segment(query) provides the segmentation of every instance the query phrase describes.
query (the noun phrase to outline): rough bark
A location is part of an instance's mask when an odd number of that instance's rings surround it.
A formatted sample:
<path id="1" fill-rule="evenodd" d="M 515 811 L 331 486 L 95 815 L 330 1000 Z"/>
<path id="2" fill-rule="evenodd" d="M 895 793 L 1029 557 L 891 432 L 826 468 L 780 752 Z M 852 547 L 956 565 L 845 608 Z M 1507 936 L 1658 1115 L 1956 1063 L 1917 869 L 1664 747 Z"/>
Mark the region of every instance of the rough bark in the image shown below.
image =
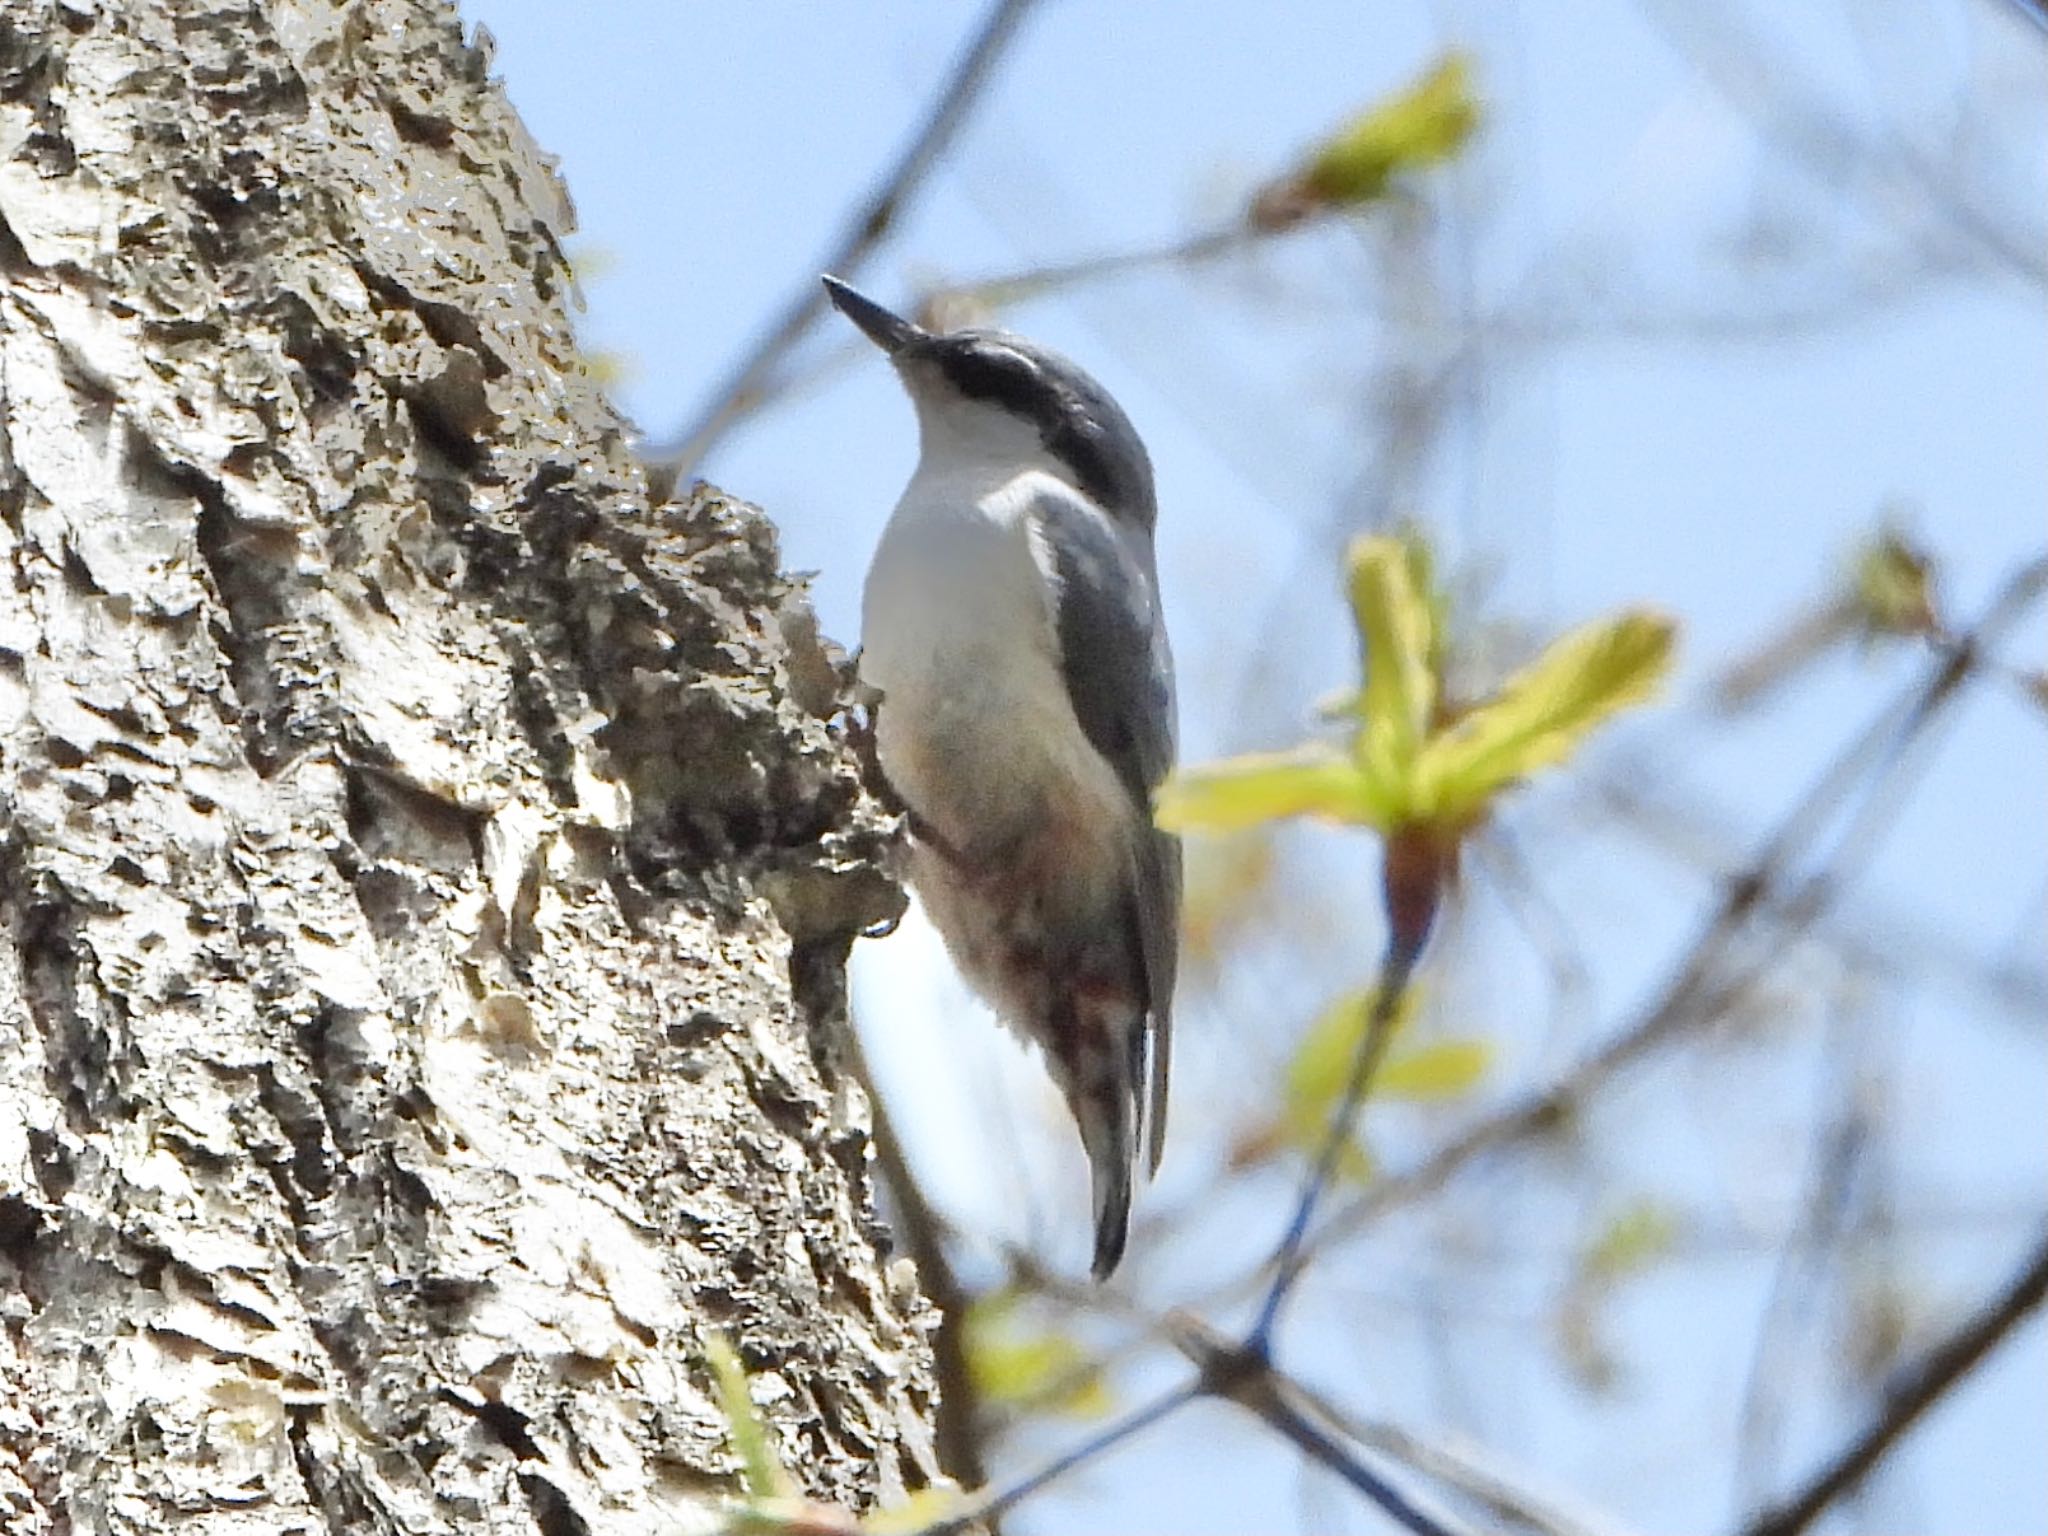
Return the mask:
<path id="1" fill-rule="evenodd" d="M 0 0 L 0 1528 L 11 1533 L 203 1530 L 665 1532 L 707 1528 L 735 1467 L 698 1341 L 713 1326 L 736 1342 L 793 1470 L 814 1493 L 856 1508 L 932 1476 L 927 1311 L 908 1273 L 889 1266 L 872 1210 L 865 1101 L 835 1062 L 848 940 L 900 900 L 876 866 L 887 829 L 828 724 L 836 681 L 759 513 L 707 491 L 654 510 L 619 423 L 581 367 L 565 315 L 567 202 L 446 9 L 427 0 Z"/>

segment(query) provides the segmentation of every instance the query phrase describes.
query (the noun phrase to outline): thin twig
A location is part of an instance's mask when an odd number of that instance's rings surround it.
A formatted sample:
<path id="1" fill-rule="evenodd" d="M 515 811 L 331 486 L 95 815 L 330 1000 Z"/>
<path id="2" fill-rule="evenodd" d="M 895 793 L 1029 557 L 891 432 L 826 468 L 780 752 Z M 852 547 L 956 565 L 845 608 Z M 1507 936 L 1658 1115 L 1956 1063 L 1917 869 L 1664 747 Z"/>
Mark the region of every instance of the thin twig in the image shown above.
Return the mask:
<path id="1" fill-rule="evenodd" d="M 1533 1494 L 1498 1471 L 1481 1463 L 1471 1452 L 1426 1441 L 1391 1423 L 1358 1420 L 1341 1412 L 1326 1399 L 1297 1383 L 1299 1391 L 1319 1412 L 1361 1444 L 1381 1452 L 1472 1503 L 1496 1521 L 1518 1528 L 1531 1536 L 1596 1536 L 1618 1528 L 1561 1510 L 1553 1504 L 1539 1502 Z"/>
<path id="2" fill-rule="evenodd" d="M 2045 34 L 2048 34 L 2048 7 L 2035 0 L 2010 0 L 2011 7 Z"/>
<path id="3" fill-rule="evenodd" d="M 1740 1536 L 1800 1536 L 1838 1499 L 1855 1488 L 1915 1424 L 1922 1414 L 1962 1381 L 2048 1297 L 2048 1233 L 2044 1235 L 2009 1283 L 1966 1321 L 1927 1351 L 1887 1389 L 1871 1421 L 1820 1467 L 1802 1488 L 1743 1527 Z"/>
<path id="4" fill-rule="evenodd" d="M 644 458 L 672 470 L 678 481 L 693 470 L 727 431 L 771 394 L 782 360 L 822 313 L 826 301 L 815 276 L 819 270 L 851 277 L 891 229 L 900 213 L 918 191 L 965 120 L 1034 0 L 996 0 L 909 143 L 846 225 L 840 237 L 801 283 L 774 322 L 763 332 L 741 364 L 720 384 L 695 420 L 676 437 L 646 449 Z"/>
<path id="5" fill-rule="evenodd" d="M 1292 1219 L 1269 1266 L 1273 1277 L 1245 1347 L 1253 1353 L 1266 1353 L 1281 1310 L 1306 1263 L 1306 1237 L 1318 1203 L 1331 1182 L 1339 1159 L 1352 1139 L 1353 1125 L 1384 1053 L 1419 954 L 1419 947 L 1390 940 L 1373 1004 L 1344 1092 L 1328 1122 L 1319 1156 L 1300 1193 Z"/>
<path id="6" fill-rule="evenodd" d="M 1490 1518 L 1518 1528 L 1531 1536 L 1595 1536 L 1610 1528 L 1561 1511 L 1542 1502 L 1501 1473 L 1481 1464 L 1474 1456 L 1435 1445 L 1391 1424 L 1358 1419 L 1271 1361 L 1245 1360 L 1221 1335 L 1190 1313 L 1178 1310 L 1163 1319 L 1163 1330 L 1179 1350 L 1206 1371 L 1221 1375 L 1232 1369 L 1263 1372 L 1272 1391 L 1284 1397 L 1297 1413 L 1320 1422 L 1367 1449 L 1386 1455 L 1482 1510 Z"/>
<path id="7" fill-rule="evenodd" d="M 1783 1389 L 1798 1374 L 1781 1370 L 1781 1356 L 1802 1323 L 1808 1301 L 1823 1279 L 1828 1256 L 1851 1232 L 1851 1194 L 1871 1136 L 1863 1085 L 1852 1078 L 1846 1089 L 1846 1101 L 1825 1126 L 1808 1185 L 1805 1216 L 1793 1229 L 1777 1256 L 1770 1287 L 1758 1321 L 1738 1426 L 1735 1465 L 1738 1508 L 1753 1507 L 1773 1478 L 1785 1406 Z M 1863 1042 L 1851 1019 L 1838 1016 L 1832 1023 L 1829 1054 L 1835 1067 L 1854 1072 L 1848 1058 Z"/>
<path id="8" fill-rule="evenodd" d="M 938 302 L 997 306 L 1013 304 L 1055 290 L 1159 266 L 1196 264 L 1271 236 L 1274 232 L 1244 223 L 1234 223 L 1165 244 L 1048 264 L 1005 275 L 946 285 L 931 296 Z"/>
<path id="9" fill-rule="evenodd" d="M 1864 130 L 1827 104 L 1824 89 L 1797 78 L 1783 49 L 1773 49 L 1747 31 L 1732 10 L 1711 15 L 1664 0 L 1639 4 L 1638 9 L 1707 88 L 1748 119 L 1763 143 L 1780 148 L 1846 200 L 1860 196 L 1872 209 L 1887 212 L 1933 210 L 1943 215 L 1950 227 L 2036 285 L 2048 282 L 2048 264 L 2039 253 L 2037 231 L 2006 227 L 1975 201 L 1961 160 L 1942 166 L 1928 165 L 1910 146 Z"/>
<path id="10" fill-rule="evenodd" d="M 1085 1463 L 1095 1459 L 1173 1413 L 1200 1395 L 1199 1383 L 1190 1382 L 1154 1400 L 1095 1433 L 1041 1467 L 1001 1489 L 975 1498 L 966 1508 L 926 1528 L 916 1536 L 954 1536 L 970 1528 L 993 1523 L 1020 1502 Z"/>
<path id="11" fill-rule="evenodd" d="M 1448 1527 L 1421 1508 L 1317 1423 L 1292 1389 L 1294 1384 L 1273 1368 L 1266 1350 L 1254 1344 L 1233 1345 L 1192 1315 L 1177 1312 L 1167 1320 L 1175 1344 L 1196 1364 L 1204 1392 L 1245 1409 L 1294 1444 L 1302 1453 L 1342 1479 L 1413 1536 L 1451 1536 Z"/>
<path id="12" fill-rule="evenodd" d="M 1928 931 L 1908 916 L 1865 900 L 1858 902 L 1846 922 L 1838 918 L 1822 931 L 1808 933 L 1857 969 L 1897 976 L 1915 968 L 1977 993 L 1999 1010 L 2029 1021 L 2048 1019 L 2048 979 L 2031 963 L 2039 923 L 2029 916 L 2022 919 L 2027 965 L 2002 964 L 1967 953 L 1955 940 Z M 1604 816 L 1621 821 L 1641 835 L 1644 846 L 1678 864 L 1720 879 L 1729 875 L 1725 853 L 1738 836 L 1731 816 L 1702 796 L 1684 797 L 1683 790 L 1645 769 L 1647 765 L 1625 758 L 1616 759 L 1608 773 L 1588 782 L 1558 814 L 1571 826 L 1575 817 Z M 1757 914 L 1765 921 L 1779 914 L 1772 906 Z"/>

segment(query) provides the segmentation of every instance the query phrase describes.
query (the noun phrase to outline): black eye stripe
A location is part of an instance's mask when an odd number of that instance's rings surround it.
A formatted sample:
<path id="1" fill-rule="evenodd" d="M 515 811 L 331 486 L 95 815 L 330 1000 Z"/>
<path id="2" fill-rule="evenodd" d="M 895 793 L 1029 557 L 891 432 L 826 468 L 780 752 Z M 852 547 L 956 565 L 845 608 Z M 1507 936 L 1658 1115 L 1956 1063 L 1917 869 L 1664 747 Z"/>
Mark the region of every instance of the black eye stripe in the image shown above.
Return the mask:
<path id="1" fill-rule="evenodd" d="M 1076 484 L 1106 506 L 1150 528 L 1155 508 L 1152 472 L 1142 442 L 1114 400 L 1086 373 L 1061 357 L 1003 333 L 968 332 L 933 338 L 929 355 L 945 378 L 964 397 L 990 404 L 1035 425 L 1047 452 L 1071 470 Z"/>
<path id="2" fill-rule="evenodd" d="M 1047 389 L 1038 369 L 1016 353 L 980 346 L 941 350 L 939 357 L 940 368 L 955 388 L 968 397 L 988 401 L 1021 416 L 1037 419 Z"/>

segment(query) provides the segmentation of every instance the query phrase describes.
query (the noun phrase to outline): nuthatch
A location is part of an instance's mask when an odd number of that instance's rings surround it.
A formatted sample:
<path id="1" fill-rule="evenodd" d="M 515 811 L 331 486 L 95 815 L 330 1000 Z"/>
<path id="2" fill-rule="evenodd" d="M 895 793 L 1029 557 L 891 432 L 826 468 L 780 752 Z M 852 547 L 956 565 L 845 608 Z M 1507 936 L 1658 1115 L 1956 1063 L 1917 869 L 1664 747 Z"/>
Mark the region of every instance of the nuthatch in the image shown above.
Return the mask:
<path id="1" fill-rule="evenodd" d="M 1093 1172 L 1095 1276 L 1108 1276 L 1124 1252 L 1139 1140 L 1154 1171 L 1163 1148 L 1182 880 L 1179 841 L 1152 826 L 1152 796 L 1175 759 L 1173 672 L 1158 600 L 1153 538 L 1156 506 L 1150 459 L 1124 412 L 1086 372 L 1054 352 L 1000 331 L 928 332 L 826 276 L 831 301 L 889 356 L 919 416 L 921 457 L 884 533 L 865 582 L 861 679 L 881 694 L 874 725 L 881 770 L 909 812 L 909 879 L 963 975 L 1009 1026 L 1040 1047 L 1077 1123 Z"/>

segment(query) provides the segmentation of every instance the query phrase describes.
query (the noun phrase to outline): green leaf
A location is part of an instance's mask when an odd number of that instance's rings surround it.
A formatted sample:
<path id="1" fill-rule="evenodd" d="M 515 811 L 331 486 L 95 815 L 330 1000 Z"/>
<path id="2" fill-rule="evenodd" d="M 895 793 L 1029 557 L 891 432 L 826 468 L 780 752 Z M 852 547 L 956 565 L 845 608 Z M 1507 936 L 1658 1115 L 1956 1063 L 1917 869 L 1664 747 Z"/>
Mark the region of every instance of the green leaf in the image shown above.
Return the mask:
<path id="1" fill-rule="evenodd" d="M 1445 826 L 1459 829 L 1482 816 L 1496 793 L 1539 769 L 1564 760 L 1607 718 L 1652 694 L 1670 668 L 1674 627 L 1667 618 L 1644 611 L 1630 611 L 1612 619 L 1584 626 L 1555 641 L 1536 660 L 1509 679 L 1495 697 L 1472 710 L 1427 745 L 1420 768 L 1420 804 L 1425 816 Z"/>
<path id="2" fill-rule="evenodd" d="M 1349 991 L 1332 1002 L 1307 1029 L 1288 1064 L 1285 1091 L 1290 1113 L 1299 1108 L 1311 1122 L 1319 1123 L 1334 1106 L 1347 1083 L 1379 994 L 1374 986 Z M 1417 988 L 1408 987 L 1396 1008 L 1390 1031 L 1396 1040 L 1411 1020 L 1417 1007 Z"/>
<path id="3" fill-rule="evenodd" d="M 1350 1077 L 1377 999 L 1377 989 L 1368 987 L 1345 993 L 1328 1006 L 1305 1033 L 1288 1064 L 1280 1126 L 1287 1143 L 1306 1150 L 1320 1146 L 1329 1118 Z M 1491 1046 L 1479 1041 L 1455 1040 L 1432 1043 L 1404 1053 L 1390 1049 L 1373 1078 L 1372 1093 L 1415 1099 L 1441 1099 L 1468 1091 L 1483 1075 L 1491 1060 Z M 1390 1027 L 1396 1042 L 1412 1020 L 1419 1002 L 1413 986 L 1404 993 Z M 1363 1147 L 1348 1148 L 1340 1170 L 1346 1178 L 1362 1181 L 1370 1175 L 1370 1163 Z"/>
<path id="4" fill-rule="evenodd" d="M 1359 770 L 1347 757 L 1327 746 L 1308 746 L 1288 752 L 1246 755 L 1175 773 L 1160 789 L 1155 814 L 1158 826 L 1170 831 L 1233 831 L 1291 816 L 1311 815 L 1342 822 L 1372 822 Z"/>
<path id="5" fill-rule="evenodd" d="M 1869 539 L 1857 553 L 1853 566 L 1851 603 L 1859 621 L 1869 633 L 1912 636 L 1931 633 L 1938 627 L 1932 559 L 1895 529 L 1885 529 Z"/>
<path id="6" fill-rule="evenodd" d="M 1316 150 L 1297 179 L 1306 196 L 1323 204 L 1355 204 L 1381 197 L 1397 174 L 1445 161 L 1461 148 L 1479 123 L 1480 107 L 1471 87 L 1469 62 L 1465 55 L 1453 51 L 1417 82 L 1359 114 Z"/>
<path id="7" fill-rule="evenodd" d="M 1374 987 L 1359 987 L 1334 1000 L 1301 1037 L 1286 1068 L 1286 1085 L 1278 1129 L 1286 1144 L 1303 1153 L 1318 1152 L 1329 1129 L 1329 1118 L 1352 1075 L 1379 991 Z M 1361 1185 L 1372 1178 L 1372 1155 L 1354 1138 L 1337 1156 L 1337 1179 Z M 1397 1038 L 1415 1015 L 1415 988 L 1402 994 L 1390 1027 Z"/>
<path id="8" fill-rule="evenodd" d="M 969 1369 L 984 1400 L 1031 1411 L 1087 1418 L 1102 1417 L 1114 1403 L 1095 1358 L 1072 1337 L 1031 1324 L 1019 1315 L 1019 1293 L 1005 1288 L 976 1298 L 966 1315 L 965 1338 Z"/>
<path id="9" fill-rule="evenodd" d="M 1680 1235 L 1677 1220 L 1666 1207 L 1645 1197 L 1636 1199 L 1612 1215 L 1587 1245 L 1580 1260 L 1580 1273 L 1587 1281 L 1609 1285 L 1644 1271 L 1671 1253 Z"/>
<path id="10" fill-rule="evenodd" d="M 1303 1152 L 1319 1150 L 1331 1116 L 1354 1068 L 1378 996 L 1376 988 L 1362 988 L 1341 995 L 1310 1025 L 1289 1062 L 1278 1129 L 1284 1142 Z M 1395 1093 L 1414 1098 L 1437 1098 L 1460 1092 L 1485 1069 L 1489 1049 L 1478 1042 L 1441 1042 L 1404 1055 L 1388 1054 L 1372 1080 L 1373 1093 Z M 1338 1176 L 1350 1182 L 1365 1182 L 1373 1176 L 1373 1162 L 1367 1149 L 1354 1139 L 1340 1154 Z M 1394 1041 L 1409 1026 L 1418 1005 L 1418 994 L 1412 986 L 1401 997 L 1390 1027 Z"/>
<path id="11" fill-rule="evenodd" d="M 1401 819 L 1416 797 L 1415 769 L 1436 708 L 1440 644 L 1437 606 L 1428 549 L 1419 539 L 1368 535 L 1353 542 L 1348 557 L 1348 589 L 1361 644 L 1364 682 L 1356 701 L 1361 724 L 1353 749 L 1370 789 L 1367 797 L 1387 823 Z"/>
<path id="12" fill-rule="evenodd" d="M 744 1487 L 750 1498 L 758 1500 L 787 1500 L 797 1498 L 798 1489 L 780 1462 L 771 1430 L 760 1417 L 752 1399 L 746 1372 L 735 1351 L 721 1334 L 711 1333 L 704 1338 L 705 1353 L 714 1373 L 730 1441 L 741 1460 Z"/>
<path id="13" fill-rule="evenodd" d="M 1493 1051 L 1489 1042 L 1472 1039 L 1449 1039 L 1423 1046 L 1411 1052 L 1388 1057 L 1375 1078 L 1375 1090 L 1387 1096 L 1419 1100 L 1438 1100 L 1458 1097 L 1475 1087 L 1490 1067 Z"/>

